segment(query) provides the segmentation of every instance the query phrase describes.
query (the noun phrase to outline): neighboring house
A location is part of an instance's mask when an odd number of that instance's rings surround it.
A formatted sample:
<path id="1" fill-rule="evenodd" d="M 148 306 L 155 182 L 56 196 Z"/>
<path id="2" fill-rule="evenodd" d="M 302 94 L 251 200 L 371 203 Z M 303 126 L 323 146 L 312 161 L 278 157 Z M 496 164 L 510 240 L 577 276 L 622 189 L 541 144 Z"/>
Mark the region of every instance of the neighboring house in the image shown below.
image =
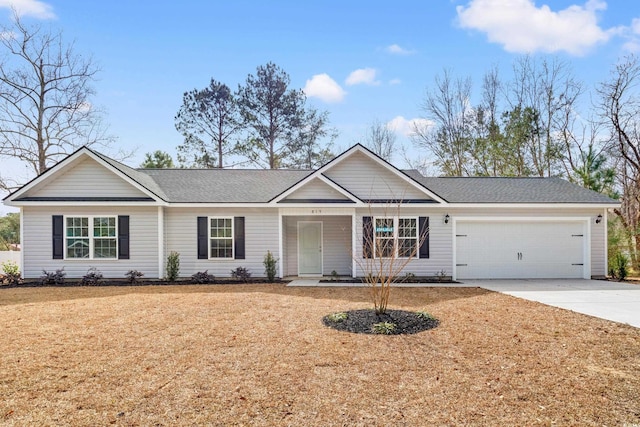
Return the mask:
<path id="1" fill-rule="evenodd" d="M 227 277 L 238 265 L 249 269 L 256 276 L 264 276 L 263 258 L 270 250 L 278 260 L 279 277 L 337 275 L 362 277 L 360 257 L 376 256 L 362 244 L 372 232 L 378 242 L 392 238 L 405 248 L 415 248 L 417 255 L 404 270 L 419 276 L 449 275 L 455 279 L 476 278 L 588 278 L 607 274 L 607 209 L 619 206 L 615 200 L 556 178 L 427 178 L 414 171 L 400 171 L 359 144 L 354 146 L 317 170 L 153 169 L 133 169 L 88 148 L 80 149 L 3 200 L 5 204 L 21 208 L 23 277 L 38 278 L 42 273 L 64 267 L 68 277 L 81 277 L 93 266 L 110 278 L 121 278 L 131 269 L 142 271 L 148 279 L 164 277 L 166 257 L 172 250 L 180 253 L 180 275 L 186 277 L 204 269 L 218 277 Z M 428 231 L 424 242 L 418 237 Z"/>

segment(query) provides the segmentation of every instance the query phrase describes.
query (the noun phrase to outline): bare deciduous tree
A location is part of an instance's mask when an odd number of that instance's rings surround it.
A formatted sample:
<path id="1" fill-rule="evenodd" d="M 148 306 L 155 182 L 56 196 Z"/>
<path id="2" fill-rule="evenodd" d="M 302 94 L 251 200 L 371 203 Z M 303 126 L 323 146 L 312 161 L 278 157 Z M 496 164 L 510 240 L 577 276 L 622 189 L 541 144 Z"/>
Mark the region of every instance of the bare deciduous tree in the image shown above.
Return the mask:
<path id="1" fill-rule="evenodd" d="M 48 31 L 40 27 L 27 27 L 15 12 L 13 25 L 0 29 L 0 47 L 2 55 L 0 65 L 0 157 L 7 157 L 19 160 L 35 174 L 41 174 L 51 165 L 80 146 L 99 144 L 108 145 L 111 141 L 102 125 L 101 112 L 90 102 L 95 90 L 91 85 L 98 70 L 91 59 L 76 53 L 73 43 L 65 45 L 61 32 Z M 6 190 L 17 187 L 20 183 L 6 177 L 0 177 L 0 187 Z"/>
<path id="2" fill-rule="evenodd" d="M 470 106 L 471 78 L 453 80 L 450 70 L 445 70 L 442 76 L 435 76 L 435 90 L 427 91 L 422 108 L 426 114 L 426 118 L 435 124 L 435 126 L 415 126 L 413 140 L 419 148 L 425 149 L 435 156 L 436 163 L 445 175 L 460 176 L 468 175 L 471 170 L 469 155 L 470 136 L 469 132 L 472 119 Z"/>
<path id="3" fill-rule="evenodd" d="M 392 130 L 388 128 L 386 124 L 376 119 L 374 119 L 367 128 L 363 138 L 363 144 L 373 152 L 382 158 L 390 162 L 392 159 L 394 152 L 396 140 L 396 133 Z"/>
<path id="4" fill-rule="evenodd" d="M 398 280 L 398 276 L 403 272 L 413 259 L 418 257 L 420 248 L 426 240 L 429 232 L 427 220 L 411 216 L 403 217 L 401 211 L 402 198 L 396 206 L 388 205 L 381 208 L 370 206 L 370 216 L 363 217 L 360 226 L 363 231 L 362 240 L 362 255 L 354 252 L 353 256 L 356 263 L 364 275 L 363 280 L 369 288 L 376 313 L 386 313 L 389 301 L 392 287 Z"/>
<path id="5" fill-rule="evenodd" d="M 610 134 L 611 152 L 618 156 L 618 174 L 623 194 L 621 209 L 614 209 L 628 235 L 629 250 L 634 268 L 640 268 L 640 118 L 640 98 L 638 94 L 638 86 L 640 82 L 640 64 L 637 57 L 631 56 L 626 58 L 616 65 L 612 71 L 610 79 L 600 84 L 597 90 L 599 97 L 599 107 Z"/>

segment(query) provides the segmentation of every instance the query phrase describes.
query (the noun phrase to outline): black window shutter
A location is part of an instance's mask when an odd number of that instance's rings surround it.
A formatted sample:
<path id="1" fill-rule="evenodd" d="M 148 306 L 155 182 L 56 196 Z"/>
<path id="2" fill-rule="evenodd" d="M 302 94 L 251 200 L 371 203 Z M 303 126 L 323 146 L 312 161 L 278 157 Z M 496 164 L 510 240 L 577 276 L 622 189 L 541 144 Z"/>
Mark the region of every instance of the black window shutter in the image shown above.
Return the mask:
<path id="1" fill-rule="evenodd" d="M 363 219 L 363 258 L 372 258 L 373 252 L 373 244 L 374 236 L 372 218 L 371 216 L 364 216 Z"/>
<path id="2" fill-rule="evenodd" d="M 429 258 L 429 217 L 419 217 L 419 233 L 418 239 L 422 242 L 419 249 L 419 253 L 418 258 Z"/>
<path id="3" fill-rule="evenodd" d="M 197 217 L 197 259 L 208 259 L 208 237 L 209 233 L 208 228 L 208 217 Z"/>
<path id="4" fill-rule="evenodd" d="M 245 259 L 245 217 L 234 217 L 234 247 L 235 259 Z"/>
<path id="5" fill-rule="evenodd" d="M 64 259 L 64 232 L 63 215 L 52 215 L 52 249 L 53 259 Z"/>
<path id="6" fill-rule="evenodd" d="M 122 215 L 118 217 L 118 259 L 130 259 L 130 249 L 129 226 L 129 215 Z"/>

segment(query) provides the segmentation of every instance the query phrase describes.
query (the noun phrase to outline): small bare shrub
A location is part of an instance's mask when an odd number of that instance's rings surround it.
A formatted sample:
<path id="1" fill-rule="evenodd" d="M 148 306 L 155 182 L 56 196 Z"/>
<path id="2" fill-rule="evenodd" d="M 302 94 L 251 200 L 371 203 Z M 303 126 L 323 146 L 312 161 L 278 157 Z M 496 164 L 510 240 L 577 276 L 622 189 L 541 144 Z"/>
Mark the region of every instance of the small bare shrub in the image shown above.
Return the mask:
<path id="1" fill-rule="evenodd" d="M 60 285 L 64 284 L 66 275 L 64 268 L 58 269 L 54 272 L 49 272 L 45 270 L 41 270 L 44 272 L 40 278 L 41 284 L 48 285 Z"/>
<path id="2" fill-rule="evenodd" d="M 208 273 L 208 269 L 203 272 L 198 272 L 192 275 L 191 278 L 195 283 L 202 284 L 208 284 L 214 281 L 215 279 L 216 278 L 212 275 Z"/>
<path id="3" fill-rule="evenodd" d="M 95 286 L 103 283 L 103 274 L 95 267 L 90 267 L 87 272 L 82 278 L 81 283 L 85 285 Z"/>
<path id="4" fill-rule="evenodd" d="M 137 270 L 129 270 L 125 275 L 126 278 L 129 283 L 134 284 L 139 283 L 144 275 L 145 274 Z"/>
<path id="5" fill-rule="evenodd" d="M 231 270 L 231 274 L 232 278 L 241 280 L 246 283 L 247 283 L 250 278 L 251 278 L 251 274 L 249 270 L 243 267 L 238 267 L 234 270 Z"/>

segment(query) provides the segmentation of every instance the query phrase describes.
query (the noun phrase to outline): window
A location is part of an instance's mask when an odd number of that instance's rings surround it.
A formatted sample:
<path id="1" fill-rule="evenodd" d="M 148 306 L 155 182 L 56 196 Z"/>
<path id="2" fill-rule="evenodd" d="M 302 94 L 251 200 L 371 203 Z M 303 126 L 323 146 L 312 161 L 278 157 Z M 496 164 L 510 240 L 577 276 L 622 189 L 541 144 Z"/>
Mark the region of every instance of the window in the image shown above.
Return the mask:
<path id="1" fill-rule="evenodd" d="M 234 235 L 233 225 L 234 221 L 233 218 L 209 218 L 210 228 L 210 258 L 218 258 L 233 259 Z"/>
<path id="2" fill-rule="evenodd" d="M 396 256 L 399 258 L 406 258 L 417 255 L 418 245 L 419 241 L 418 236 L 418 223 L 417 218 L 410 218 L 387 217 L 383 218 L 375 218 L 374 237 L 375 235 L 375 246 L 374 253 L 376 258 L 389 258 Z"/>
<path id="3" fill-rule="evenodd" d="M 71 259 L 116 259 L 118 254 L 117 251 L 117 234 L 116 217 L 66 217 L 65 226 L 65 238 L 66 258 Z"/>

